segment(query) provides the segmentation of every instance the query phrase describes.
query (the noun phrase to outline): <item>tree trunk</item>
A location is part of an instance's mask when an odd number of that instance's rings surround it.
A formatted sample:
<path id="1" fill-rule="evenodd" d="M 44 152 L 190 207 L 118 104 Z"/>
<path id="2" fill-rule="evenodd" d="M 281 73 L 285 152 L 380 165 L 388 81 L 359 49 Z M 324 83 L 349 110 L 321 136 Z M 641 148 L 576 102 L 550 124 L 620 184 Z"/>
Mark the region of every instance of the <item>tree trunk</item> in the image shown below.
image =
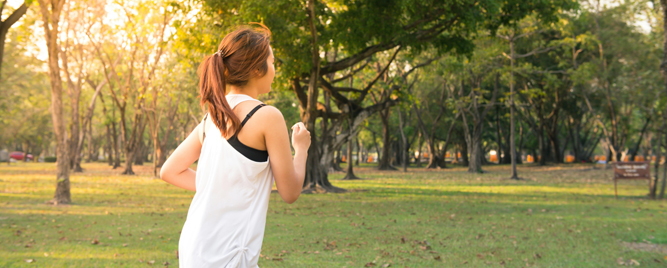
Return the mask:
<path id="1" fill-rule="evenodd" d="M 383 141 L 382 152 L 381 156 L 380 156 L 377 169 L 380 170 L 396 170 L 396 168 L 390 165 L 391 161 L 390 152 L 391 146 L 389 124 L 389 109 L 385 109 L 380 111 L 379 115 L 382 123 L 382 137 Z"/>
<path id="2" fill-rule="evenodd" d="M 376 151 L 376 158 L 379 163 L 380 154 L 380 150 L 377 141 L 377 136 L 375 132 L 370 132 L 372 133 L 372 137 L 374 142 L 374 146 Z"/>
<path id="3" fill-rule="evenodd" d="M 340 165 L 341 161 L 342 163 L 341 155 L 342 153 L 340 149 L 339 149 L 335 151 L 334 159 L 332 162 L 332 167 L 334 171 L 344 171 Z"/>
<path id="4" fill-rule="evenodd" d="M 119 135 L 116 128 L 116 124 L 115 121 L 112 121 L 111 126 L 113 139 L 113 143 L 114 161 L 112 169 L 115 169 L 120 167 L 121 156 L 120 143 L 118 140 L 119 139 Z M 113 114 L 115 115 L 115 109 L 114 111 L 113 109 Z"/>
<path id="5" fill-rule="evenodd" d="M 346 159 L 347 164 L 346 171 L 347 173 L 343 180 L 354 180 L 361 179 L 355 175 L 353 169 L 353 157 L 352 148 L 353 144 L 351 136 L 347 142 L 347 154 Z"/>
<path id="6" fill-rule="evenodd" d="M 661 188 L 659 196 L 660 199 L 663 199 L 665 196 L 665 191 L 667 183 L 667 164 L 666 162 L 663 166 L 663 176 Z"/>
<path id="7" fill-rule="evenodd" d="M 574 162 L 580 162 L 585 159 L 582 158 L 583 154 L 582 143 L 580 135 L 580 123 L 573 124 L 574 119 L 571 116 L 567 122 L 569 127 L 568 131 L 570 136 L 572 140 L 572 147 L 574 159 Z"/>
<path id="8" fill-rule="evenodd" d="M 631 161 L 635 161 L 635 158 L 638 152 L 640 146 L 642 142 L 645 132 L 647 129 L 648 125 L 649 125 L 651 120 L 651 116 L 649 116 L 646 120 L 642 129 L 639 136 L 639 139 L 636 144 L 630 155 L 629 160 Z"/>
<path id="9" fill-rule="evenodd" d="M 428 169 L 433 169 L 438 167 L 438 162 L 435 142 L 434 137 L 430 137 L 426 142 L 427 148 L 429 155 L 428 154 L 429 161 L 426 167 Z"/>
<path id="10" fill-rule="evenodd" d="M 357 157 L 355 161 L 355 165 L 358 166 L 360 165 L 361 153 L 361 148 L 358 136 L 358 132 L 356 136 L 355 134 L 355 144 L 357 149 L 356 154 Z"/>
<path id="11" fill-rule="evenodd" d="M 662 147 L 663 137 L 662 133 L 658 131 L 658 135 L 659 135 L 658 139 L 657 152 L 655 153 L 656 157 L 656 161 L 654 163 L 654 167 L 655 171 L 654 178 L 651 184 L 650 183 L 650 188 L 649 197 L 653 199 L 655 199 L 657 191 L 657 187 L 659 180 L 659 171 L 660 163 L 662 156 Z M 662 129 L 665 129 L 666 123 L 663 121 Z"/>
<path id="12" fill-rule="evenodd" d="M 135 174 L 132 168 L 134 160 L 135 154 L 136 153 L 135 150 L 127 149 L 125 151 L 125 168 L 123 172 L 120 174 L 127 175 L 133 175 Z"/>
<path id="13" fill-rule="evenodd" d="M 461 144 L 460 146 L 461 160 L 462 165 L 467 166 L 469 165 L 468 148 L 467 143 L 465 144 Z"/>
<path id="14" fill-rule="evenodd" d="M 548 151 L 546 147 L 543 128 L 542 124 L 540 124 L 540 125 L 537 137 L 538 138 L 540 155 L 539 158 L 539 165 L 542 166 L 546 165 L 547 155 Z"/>
<path id="15" fill-rule="evenodd" d="M 502 129 L 499 121 L 500 115 L 500 107 L 496 105 L 496 139 L 498 148 L 497 149 L 497 153 L 498 163 L 506 164 L 511 163 L 511 158 L 509 150 L 509 146 L 503 146 L 503 140 L 509 141 L 509 137 L 507 137 L 502 133 Z M 509 142 L 504 143 L 508 144 Z"/>
<path id="16" fill-rule="evenodd" d="M 69 168 L 70 164 L 68 148 L 69 149 L 63 113 L 62 94 L 62 79 L 60 75 L 59 56 L 60 51 L 58 41 L 60 16 L 65 0 L 53 0 L 48 3 L 43 0 L 38 0 L 40 9 L 43 19 L 43 24 L 48 52 L 48 57 L 49 75 L 51 87 L 51 105 L 53 126 L 56 140 L 57 160 L 57 168 L 56 172 L 57 180 L 56 190 L 52 202 L 54 204 L 66 204 L 71 203 L 71 199 L 69 175 Z"/>
<path id="17" fill-rule="evenodd" d="M 134 160 L 134 164 L 137 165 L 143 165 L 144 160 L 145 156 L 146 146 L 144 141 L 143 138 L 140 137 L 137 144 L 136 152 Z"/>
<path id="18" fill-rule="evenodd" d="M 499 156 L 498 157 L 502 164 L 510 164 L 512 163 L 511 154 L 511 145 L 510 147 L 511 142 L 510 141 L 511 136 L 508 132 L 508 134 L 504 134 L 501 138 L 505 138 L 505 143 L 501 152 L 498 152 L 499 155 L 502 152 L 502 158 Z"/>
<path id="19" fill-rule="evenodd" d="M 81 87 L 72 85 L 72 83 L 68 83 L 73 88 L 70 88 L 71 96 L 70 95 L 71 105 L 71 116 L 70 129 L 69 150 L 70 154 L 69 158 L 70 162 L 70 168 L 75 172 L 81 172 L 83 171 L 80 165 L 81 157 L 81 152 L 79 147 L 80 139 L 80 122 L 80 114 L 79 103 L 81 92 Z M 64 62 L 67 59 L 63 59 Z"/>
<path id="20" fill-rule="evenodd" d="M 415 158 L 416 165 L 417 167 L 421 167 L 422 165 L 421 166 L 422 147 L 423 143 L 422 139 L 422 135 L 423 134 L 419 133 L 418 140 L 418 147 L 417 154 Z"/>
<path id="21" fill-rule="evenodd" d="M 511 54 L 510 58 L 511 63 L 510 74 L 510 97 L 509 95 L 510 103 L 510 142 L 511 166 L 511 175 L 510 179 L 517 180 L 519 179 L 516 166 L 516 150 L 515 121 L 514 86 L 514 71 L 513 73 L 515 57 L 514 44 L 514 38 L 512 38 L 510 42 L 510 46 Z M 498 85 L 498 76 L 496 76 L 496 82 L 495 80 L 496 88 Z"/>
<path id="22" fill-rule="evenodd" d="M 523 152 L 524 138 L 523 126 L 520 122 L 519 124 L 519 140 L 518 151 L 518 155 L 516 159 L 516 163 L 519 164 L 523 164 L 523 160 L 522 155 Z"/>
<path id="23" fill-rule="evenodd" d="M 481 135 L 474 135 L 471 139 L 467 149 L 470 153 L 470 157 L 468 165 L 468 172 L 475 173 L 483 173 L 482 166 L 482 157 L 483 157 L 481 145 Z"/>
<path id="24" fill-rule="evenodd" d="M 460 103 L 457 104 L 458 108 L 463 120 L 464 137 L 466 142 L 467 149 L 470 154 L 470 159 L 468 159 L 468 172 L 473 173 L 483 173 L 482 166 L 482 158 L 484 157 L 482 147 L 482 136 L 484 124 L 484 120 L 489 110 L 495 103 L 499 87 L 499 73 L 496 73 L 494 87 L 491 100 L 487 103 L 481 112 L 478 110 L 482 107 L 477 107 L 479 97 L 474 90 L 470 92 L 473 108 L 467 110 L 471 114 L 472 122 L 468 123 L 466 113 L 460 105 Z M 461 81 L 459 96 L 462 97 L 464 86 L 464 81 Z M 471 124 L 472 129 L 469 128 Z"/>
<path id="25" fill-rule="evenodd" d="M 114 154 L 116 146 L 115 138 L 115 126 L 113 133 L 110 125 L 114 122 L 109 122 L 107 118 L 108 118 L 107 110 L 106 109 L 106 105 L 102 94 L 99 95 L 102 105 L 102 110 L 105 118 L 104 123 L 105 121 L 106 135 L 106 143 L 105 148 L 107 155 L 108 166 L 114 166 Z M 114 137 L 112 143 L 112 136 Z M 113 105 L 112 108 L 113 110 Z"/>
<path id="26" fill-rule="evenodd" d="M 92 121 L 92 120 L 91 119 L 88 123 L 88 127 L 87 134 L 88 132 L 87 139 L 88 151 L 86 159 L 86 162 L 90 163 L 91 162 L 95 161 L 98 159 L 94 159 L 95 152 L 97 148 L 96 149 L 96 145 L 93 142 Z"/>
<path id="27" fill-rule="evenodd" d="M 563 163 L 563 156 L 561 155 L 560 148 L 560 142 L 557 136 L 557 133 L 549 135 L 548 136 L 550 140 L 552 149 L 553 159 L 555 163 Z"/>
<path id="28" fill-rule="evenodd" d="M 409 147 L 405 133 L 404 128 L 404 123 L 403 116 L 401 112 L 401 108 L 397 106 L 397 110 L 399 118 L 399 130 L 401 135 L 402 145 L 403 145 L 401 151 L 401 159 L 403 172 L 407 172 L 408 160 L 408 153 Z"/>
<path id="29" fill-rule="evenodd" d="M 142 153 L 139 151 L 140 143 L 142 142 L 144 129 L 146 124 L 144 121 L 143 116 L 140 112 L 138 107 L 136 107 L 133 123 L 132 131 L 128 139 L 127 135 L 127 131 L 121 123 L 121 129 L 124 137 L 126 138 L 124 147 L 125 151 L 125 170 L 120 174 L 127 175 L 133 175 L 135 174 L 132 167 L 135 160 L 135 155 Z"/>

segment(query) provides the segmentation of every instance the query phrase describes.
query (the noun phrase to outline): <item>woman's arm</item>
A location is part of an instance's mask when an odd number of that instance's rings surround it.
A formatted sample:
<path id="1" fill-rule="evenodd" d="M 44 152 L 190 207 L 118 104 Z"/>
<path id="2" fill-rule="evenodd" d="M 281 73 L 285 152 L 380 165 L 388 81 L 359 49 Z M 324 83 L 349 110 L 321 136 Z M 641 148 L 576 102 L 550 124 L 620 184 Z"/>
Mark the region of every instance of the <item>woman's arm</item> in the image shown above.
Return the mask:
<path id="1" fill-rule="evenodd" d="M 202 146 L 201 139 L 201 132 L 202 124 L 200 123 L 191 133 L 176 149 L 169 157 L 162 166 L 160 173 L 160 178 L 168 183 L 187 190 L 196 191 L 195 180 L 196 172 L 189 167 L 199 158 Z"/>
<path id="2" fill-rule="evenodd" d="M 284 201 L 290 204 L 297 200 L 301 192 L 305 176 L 306 162 L 308 149 L 310 145 L 310 134 L 306 129 L 303 123 L 299 123 L 293 127 L 292 141 L 295 152 L 294 158 L 292 158 L 288 133 L 283 115 L 278 109 L 269 106 L 266 110 L 266 116 L 263 116 L 265 129 L 264 134 L 267 150 L 269 154 L 271 167 L 275 180 L 276 186 L 280 195 Z"/>

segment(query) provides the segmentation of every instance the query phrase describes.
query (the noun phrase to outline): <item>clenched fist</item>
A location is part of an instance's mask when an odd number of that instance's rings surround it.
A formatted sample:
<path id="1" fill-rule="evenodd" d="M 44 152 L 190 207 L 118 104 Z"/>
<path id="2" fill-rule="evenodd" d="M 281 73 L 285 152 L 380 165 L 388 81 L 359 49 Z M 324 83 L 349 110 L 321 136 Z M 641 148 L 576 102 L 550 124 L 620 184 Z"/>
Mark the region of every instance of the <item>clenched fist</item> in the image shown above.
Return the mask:
<path id="1" fill-rule="evenodd" d="M 296 151 L 300 151 L 304 150 L 307 151 L 311 143 L 311 138 L 310 133 L 302 122 L 299 122 L 292 126 L 292 145 Z"/>

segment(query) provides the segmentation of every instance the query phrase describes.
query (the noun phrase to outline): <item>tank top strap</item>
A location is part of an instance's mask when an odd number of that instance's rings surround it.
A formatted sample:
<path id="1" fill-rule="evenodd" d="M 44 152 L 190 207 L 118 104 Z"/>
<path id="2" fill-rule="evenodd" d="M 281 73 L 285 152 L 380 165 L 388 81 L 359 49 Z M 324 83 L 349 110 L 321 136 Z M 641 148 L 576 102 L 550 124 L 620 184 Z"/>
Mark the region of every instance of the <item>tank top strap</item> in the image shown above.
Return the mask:
<path id="1" fill-rule="evenodd" d="M 234 135 L 235 136 L 236 136 L 247 122 L 253 115 L 256 111 L 262 107 L 266 106 L 266 104 L 262 103 L 256 106 L 249 112 L 241 123 L 239 127 L 239 128 Z"/>
<path id="2" fill-rule="evenodd" d="M 202 142 L 202 144 L 206 136 L 205 130 L 206 128 L 206 120 L 208 116 L 208 113 L 206 113 L 203 120 L 202 134 L 203 132 Z"/>

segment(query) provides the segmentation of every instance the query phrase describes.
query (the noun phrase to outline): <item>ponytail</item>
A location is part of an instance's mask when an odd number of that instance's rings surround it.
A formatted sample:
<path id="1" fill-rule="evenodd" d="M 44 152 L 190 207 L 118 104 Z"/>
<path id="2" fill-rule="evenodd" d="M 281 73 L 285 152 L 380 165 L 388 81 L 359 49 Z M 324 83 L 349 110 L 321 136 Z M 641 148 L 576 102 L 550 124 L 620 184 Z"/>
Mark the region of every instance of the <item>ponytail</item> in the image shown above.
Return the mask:
<path id="1" fill-rule="evenodd" d="M 209 116 L 213 122 L 220 131 L 223 137 L 226 137 L 229 132 L 234 131 L 240 126 L 240 121 L 233 111 L 226 99 L 227 91 L 225 77 L 226 70 L 223 57 L 220 53 L 216 53 L 211 56 L 206 57 L 199 67 L 199 75 L 200 79 L 199 83 L 200 97 L 201 95 L 200 104 L 203 108 L 207 102 Z M 231 122 L 231 126 L 227 125 Z"/>

